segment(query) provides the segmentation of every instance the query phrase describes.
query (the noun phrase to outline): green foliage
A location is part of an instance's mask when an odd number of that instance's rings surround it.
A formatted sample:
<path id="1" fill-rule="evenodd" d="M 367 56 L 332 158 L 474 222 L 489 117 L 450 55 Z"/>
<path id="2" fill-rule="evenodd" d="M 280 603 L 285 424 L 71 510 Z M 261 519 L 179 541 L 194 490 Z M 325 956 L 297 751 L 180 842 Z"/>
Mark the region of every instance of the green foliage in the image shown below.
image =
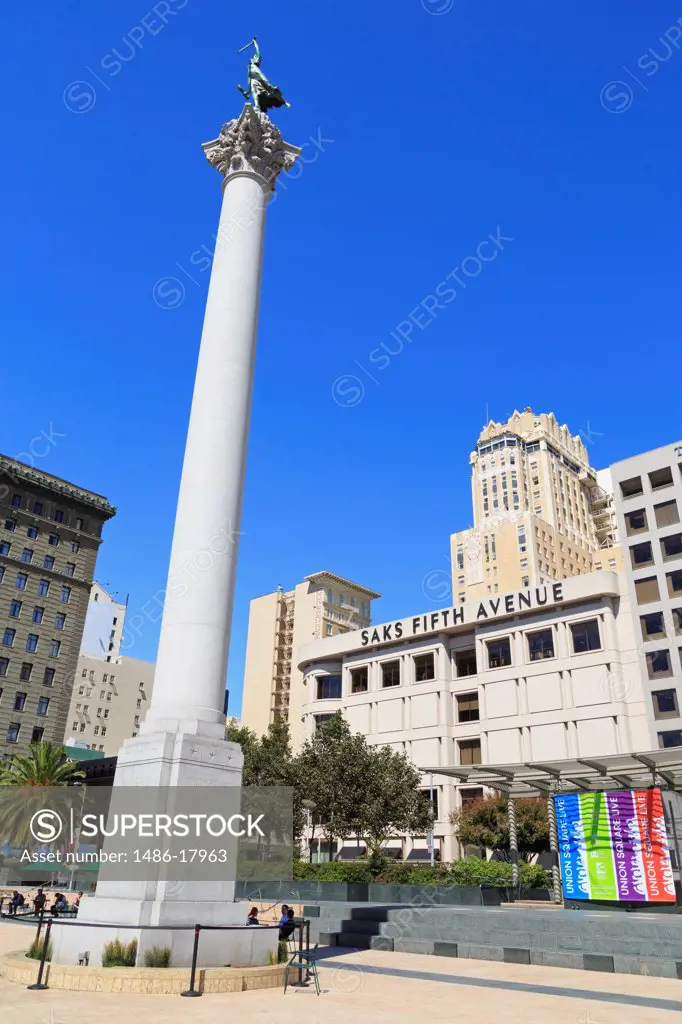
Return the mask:
<path id="1" fill-rule="evenodd" d="M 137 956 L 137 940 L 132 940 L 129 944 L 125 945 L 117 939 L 105 944 L 102 955 L 102 967 L 135 967 Z"/>
<path id="2" fill-rule="evenodd" d="M 38 960 L 42 960 L 42 955 L 44 943 L 44 935 L 39 938 L 34 938 L 26 954 L 27 958 Z M 50 940 L 48 944 L 46 960 L 50 962 L 52 955 L 52 940 Z"/>
<path id="3" fill-rule="evenodd" d="M 322 882 L 398 884 L 409 885 L 450 885 L 477 886 L 483 884 L 506 886 L 511 885 L 511 863 L 506 861 L 491 861 L 475 857 L 468 857 L 448 865 L 412 864 L 386 859 L 380 865 L 376 862 L 374 867 L 369 859 L 352 862 L 333 862 L 313 864 L 298 860 L 294 864 L 294 880 L 309 879 Z M 522 862 L 518 865 L 521 885 L 526 888 L 551 888 L 551 875 L 539 865 Z"/>
<path id="4" fill-rule="evenodd" d="M 169 968 L 171 963 L 171 947 L 159 947 L 155 946 L 150 949 L 146 950 L 144 954 L 144 963 L 145 967 L 156 968 Z"/>
<path id="5" fill-rule="evenodd" d="M 347 883 L 370 882 L 375 880 L 367 861 L 345 862 L 335 861 L 319 863 L 310 863 L 298 860 L 294 862 L 294 880 L 301 880 L 311 879 L 322 882 L 342 882 Z"/>
<path id="6" fill-rule="evenodd" d="M 226 739 L 241 746 L 244 759 L 242 786 L 265 787 L 279 786 L 293 788 L 293 818 L 294 840 L 300 838 L 305 824 L 305 816 L 301 803 L 302 795 L 300 791 L 298 765 L 292 753 L 288 725 L 283 722 L 270 723 L 266 734 L 261 737 L 247 727 L 239 727 L 231 720 L 226 726 Z"/>
<path id="7" fill-rule="evenodd" d="M 357 834 L 365 838 L 370 854 L 376 858 L 381 856 L 381 847 L 390 838 L 401 833 L 424 834 L 430 826 L 430 809 L 427 797 L 420 788 L 421 774 L 404 752 L 395 751 L 386 746 L 380 747 L 367 747 L 365 754 L 365 780 L 357 810 L 359 820 L 356 829 Z"/>
<path id="8" fill-rule="evenodd" d="M 508 801 L 506 797 L 491 797 L 473 801 L 451 815 L 451 820 L 457 829 L 460 842 L 464 845 L 473 845 L 491 849 L 508 858 L 510 854 L 509 846 Z M 546 799 L 541 798 L 515 799 L 518 849 L 526 859 L 549 848 Z"/>
<path id="9" fill-rule="evenodd" d="M 290 959 L 288 947 L 286 940 L 279 940 L 278 944 L 278 948 L 277 963 L 286 963 Z"/>
<path id="10" fill-rule="evenodd" d="M 70 785 L 85 777 L 85 773 L 79 768 L 78 764 L 67 761 L 66 754 L 63 746 L 46 742 L 30 744 L 28 755 L 14 754 L 7 764 L 0 767 L 0 784 L 11 786 L 65 786 Z"/>

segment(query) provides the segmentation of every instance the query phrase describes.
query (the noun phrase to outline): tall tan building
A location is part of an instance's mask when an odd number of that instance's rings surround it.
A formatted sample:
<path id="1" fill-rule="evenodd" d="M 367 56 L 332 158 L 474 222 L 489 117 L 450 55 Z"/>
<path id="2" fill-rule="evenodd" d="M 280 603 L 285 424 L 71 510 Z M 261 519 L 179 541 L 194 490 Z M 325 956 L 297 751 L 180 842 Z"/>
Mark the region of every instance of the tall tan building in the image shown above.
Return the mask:
<path id="1" fill-rule="evenodd" d="M 65 740 L 66 746 L 82 746 L 103 752 L 106 757 L 117 754 L 124 740 L 137 735 L 151 700 L 155 667 L 153 663 L 123 656 L 110 660 L 81 654 L 78 663 L 69 712 Z"/>
<path id="2" fill-rule="evenodd" d="M 451 535 L 453 602 L 463 603 L 497 593 L 505 593 L 597 570 L 622 569 L 622 560 L 608 469 L 599 473 L 589 463 L 587 451 L 580 437 L 571 435 L 568 427 L 559 425 L 553 413 L 536 415 L 528 408 L 519 414 L 516 410 L 506 423 L 489 422 L 482 432 L 471 458 L 474 527 Z"/>
<path id="3" fill-rule="evenodd" d="M 324 570 L 307 577 L 293 589 L 285 592 L 281 587 L 274 592 L 252 600 L 250 606 L 241 722 L 259 734 L 266 732 L 270 723 L 279 720 L 288 721 L 292 742 L 296 747 L 303 739 L 301 712 L 305 699 L 303 676 L 297 666 L 296 655 L 300 647 L 313 641 L 369 626 L 371 619 L 371 601 L 381 595 Z"/>

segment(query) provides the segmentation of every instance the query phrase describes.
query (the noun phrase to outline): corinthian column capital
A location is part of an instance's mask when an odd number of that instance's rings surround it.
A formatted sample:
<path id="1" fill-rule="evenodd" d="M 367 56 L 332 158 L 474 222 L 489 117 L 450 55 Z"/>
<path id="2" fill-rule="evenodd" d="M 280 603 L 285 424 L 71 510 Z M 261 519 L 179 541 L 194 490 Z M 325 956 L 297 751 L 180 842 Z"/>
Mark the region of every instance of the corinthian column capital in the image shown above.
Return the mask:
<path id="1" fill-rule="evenodd" d="M 217 139 L 203 144 L 203 149 L 209 163 L 224 176 L 224 185 L 234 176 L 247 175 L 256 179 L 267 194 L 274 189 L 276 179 L 281 170 L 288 170 L 301 153 L 300 149 L 284 141 L 280 131 L 265 115 L 257 113 L 250 104 L 246 104 L 239 117 L 228 122 L 223 126 Z"/>

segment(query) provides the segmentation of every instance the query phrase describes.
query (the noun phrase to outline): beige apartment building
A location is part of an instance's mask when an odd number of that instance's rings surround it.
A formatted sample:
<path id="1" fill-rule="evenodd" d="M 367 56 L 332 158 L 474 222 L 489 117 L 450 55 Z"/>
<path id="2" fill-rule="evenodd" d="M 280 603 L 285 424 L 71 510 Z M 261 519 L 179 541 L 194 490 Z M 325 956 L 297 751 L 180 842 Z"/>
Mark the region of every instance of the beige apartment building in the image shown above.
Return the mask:
<path id="1" fill-rule="evenodd" d="M 136 736 L 150 703 L 153 686 L 155 664 L 124 656 L 110 661 L 83 654 L 79 657 L 64 741 L 67 746 L 79 746 L 103 752 L 105 756 L 117 755 L 124 740 Z"/>
<path id="2" fill-rule="evenodd" d="M 296 663 L 296 652 L 304 645 L 368 626 L 371 620 L 371 602 L 382 595 L 327 571 L 309 575 L 292 590 L 285 591 L 280 587 L 274 592 L 252 600 L 250 604 L 241 722 L 260 735 L 266 732 L 270 723 L 279 720 L 288 722 L 293 746 L 299 745 L 304 737 L 300 713 L 304 700 L 303 677 Z"/>
<path id="3" fill-rule="evenodd" d="M 482 432 L 470 460 L 472 468 L 473 527 L 451 535 L 453 603 L 457 604 L 599 570 L 621 570 L 622 562 L 609 471 L 597 472 L 590 464 L 581 436 L 573 436 L 566 425 L 560 426 L 553 413 L 536 415 L 530 408 L 515 413 L 504 423 L 489 422 Z"/>
<path id="4" fill-rule="evenodd" d="M 0 454 L 0 757 L 26 752 L 31 742 L 48 741 L 61 744 L 65 733 L 72 688 L 103 525 L 117 512 L 104 497 L 34 467 Z"/>

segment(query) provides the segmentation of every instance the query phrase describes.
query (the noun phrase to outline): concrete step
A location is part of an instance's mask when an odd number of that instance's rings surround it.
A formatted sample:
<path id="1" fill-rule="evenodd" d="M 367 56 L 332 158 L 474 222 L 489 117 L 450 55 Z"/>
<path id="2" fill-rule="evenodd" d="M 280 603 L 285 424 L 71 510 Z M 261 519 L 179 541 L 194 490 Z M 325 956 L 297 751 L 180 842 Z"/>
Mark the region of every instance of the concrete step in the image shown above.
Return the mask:
<path id="1" fill-rule="evenodd" d="M 367 933 L 359 932 L 343 931 L 337 934 L 337 938 L 336 945 L 346 947 L 350 947 L 360 949 L 367 949 L 371 948 L 370 941 L 377 937 Z"/>

